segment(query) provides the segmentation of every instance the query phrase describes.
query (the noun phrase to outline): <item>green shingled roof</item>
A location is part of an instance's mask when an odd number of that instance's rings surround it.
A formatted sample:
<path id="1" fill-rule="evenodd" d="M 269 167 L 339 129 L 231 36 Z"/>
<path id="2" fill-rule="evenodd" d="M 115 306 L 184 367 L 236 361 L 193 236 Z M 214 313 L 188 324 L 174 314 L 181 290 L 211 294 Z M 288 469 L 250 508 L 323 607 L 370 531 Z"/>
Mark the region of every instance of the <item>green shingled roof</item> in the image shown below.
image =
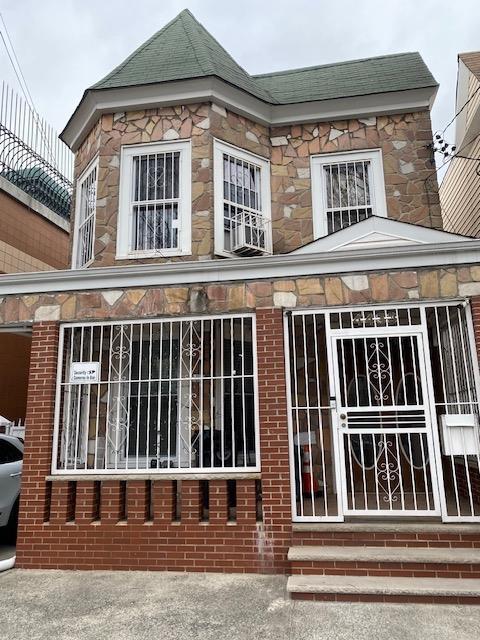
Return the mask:
<path id="1" fill-rule="evenodd" d="M 107 76 L 90 89 L 116 88 L 128 86 L 149 84 L 183 79 L 216 76 L 268 102 L 270 98 L 263 88 L 241 67 L 237 63 L 194 17 L 188 10 L 184 10 L 174 19 L 148 40 Z"/>
<path id="2" fill-rule="evenodd" d="M 357 60 L 268 74 L 252 76 L 272 97 L 278 104 L 288 104 L 314 100 L 320 100 L 429 87 L 438 85 L 419 53 L 414 52 Z"/>
<path id="3" fill-rule="evenodd" d="M 249 75 L 207 31 L 188 10 L 184 10 L 173 20 L 140 47 L 115 69 L 99 82 L 90 88 L 94 90 L 134 86 L 186 79 L 215 76 L 268 103 L 277 104 L 287 104 L 437 86 L 435 80 L 418 53 L 408 53 L 371 58 L 254 76 Z"/>

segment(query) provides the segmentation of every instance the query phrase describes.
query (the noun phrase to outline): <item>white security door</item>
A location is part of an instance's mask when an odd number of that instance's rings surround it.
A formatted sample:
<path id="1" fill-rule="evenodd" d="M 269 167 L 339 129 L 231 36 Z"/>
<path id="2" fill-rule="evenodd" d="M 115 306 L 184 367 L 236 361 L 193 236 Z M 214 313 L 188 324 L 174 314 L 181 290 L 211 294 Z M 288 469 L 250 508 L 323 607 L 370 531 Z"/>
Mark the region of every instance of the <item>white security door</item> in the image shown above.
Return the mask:
<path id="1" fill-rule="evenodd" d="M 432 399 L 427 382 L 431 377 L 427 376 L 423 333 L 410 327 L 396 327 L 391 328 L 355 329 L 331 332 L 329 357 L 332 371 L 331 392 L 335 399 L 333 412 L 339 463 L 337 478 L 344 516 L 359 515 L 431 516 L 440 514 L 440 507 L 432 430 Z"/>

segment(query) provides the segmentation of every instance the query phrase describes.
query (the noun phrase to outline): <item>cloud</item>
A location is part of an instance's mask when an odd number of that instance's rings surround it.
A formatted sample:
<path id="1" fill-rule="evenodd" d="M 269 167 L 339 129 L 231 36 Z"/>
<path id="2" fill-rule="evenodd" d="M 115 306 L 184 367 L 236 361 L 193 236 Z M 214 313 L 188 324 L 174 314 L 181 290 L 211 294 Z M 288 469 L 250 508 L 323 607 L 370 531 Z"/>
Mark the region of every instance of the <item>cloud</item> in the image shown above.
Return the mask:
<path id="1" fill-rule="evenodd" d="M 479 49 L 478 37 L 480 18 L 477 0 L 457 0 L 456 4 L 443 0 L 404 0 L 400 3 L 386 0 L 336 0 L 330 3 L 323 0 L 243 0 L 237 4 L 215 0 L 190 0 L 186 5 L 238 62 L 252 74 L 405 51 L 419 51 L 441 85 L 432 114 L 434 130 L 442 129 L 454 114 L 455 88 L 458 52 Z M 58 130 L 62 129 L 82 95 L 84 89 L 101 78 L 184 8 L 186 0 L 136 0 L 103 0 L 42 0 L 5 0 L 2 12 L 38 111 Z M 16 86 L 5 52 L 0 51 L 1 78 Z M 453 126 L 448 133 L 453 141 Z"/>

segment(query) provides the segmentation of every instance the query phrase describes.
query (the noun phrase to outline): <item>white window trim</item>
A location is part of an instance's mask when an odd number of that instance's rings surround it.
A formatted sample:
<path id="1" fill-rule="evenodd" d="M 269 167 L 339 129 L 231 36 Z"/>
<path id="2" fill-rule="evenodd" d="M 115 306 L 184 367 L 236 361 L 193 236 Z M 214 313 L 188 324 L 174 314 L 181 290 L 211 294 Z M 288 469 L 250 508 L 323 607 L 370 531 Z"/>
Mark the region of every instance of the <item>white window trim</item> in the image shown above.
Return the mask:
<path id="1" fill-rule="evenodd" d="M 121 150 L 118 217 L 117 232 L 116 259 L 159 258 L 192 254 L 191 242 L 192 210 L 191 189 L 192 172 L 191 165 L 191 140 L 180 140 L 172 142 L 159 142 L 122 146 Z M 169 249 L 130 252 L 130 233 L 131 213 L 130 209 L 132 182 L 132 157 L 142 153 L 166 153 L 180 151 L 180 171 L 179 182 L 180 204 L 178 213 L 179 227 L 179 248 Z"/>
<path id="2" fill-rule="evenodd" d="M 315 155 L 310 157 L 312 204 L 314 239 L 328 235 L 327 221 L 325 213 L 326 209 L 325 194 L 322 167 L 333 162 L 345 162 L 369 160 L 371 164 L 370 178 L 371 182 L 371 199 L 373 206 L 373 216 L 387 217 L 387 210 L 382 149 L 365 149 L 348 152 L 339 152 Z"/>
<path id="3" fill-rule="evenodd" d="M 76 182 L 75 195 L 75 213 L 74 230 L 72 250 L 72 256 L 71 269 L 84 269 L 94 262 L 95 256 L 94 252 L 96 223 L 96 205 L 93 215 L 93 231 L 94 229 L 92 240 L 93 245 L 92 252 L 92 256 L 91 260 L 80 266 L 78 266 L 78 257 L 79 231 L 79 221 L 81 200 L 80 195 L 81 187 L 85 181 L 94 170 L 96 170 L 96 194 L 97 196 L 99 166 L 99 158 L 98 156 L 92 160 L 87 167 L 78 178 Z"/>
<path id="4" fill-rule="evenodd" d="M 224 250 L 224 219 L 223 176 L 223 153 L 227 153 L 234 156 L 239 159 L 256 165 L 260 168 L 261 174 L 261 192 L 262 214 L 267 224 L 266 236 L 267 240 L 267 252 L 272 253 L 271 205 L 270 168 L 270 160 L 225 142 L 218 139 L 214 139 L 214 218 L 215 254 L 226 257 L 241 257 L 230 251 Z"/>

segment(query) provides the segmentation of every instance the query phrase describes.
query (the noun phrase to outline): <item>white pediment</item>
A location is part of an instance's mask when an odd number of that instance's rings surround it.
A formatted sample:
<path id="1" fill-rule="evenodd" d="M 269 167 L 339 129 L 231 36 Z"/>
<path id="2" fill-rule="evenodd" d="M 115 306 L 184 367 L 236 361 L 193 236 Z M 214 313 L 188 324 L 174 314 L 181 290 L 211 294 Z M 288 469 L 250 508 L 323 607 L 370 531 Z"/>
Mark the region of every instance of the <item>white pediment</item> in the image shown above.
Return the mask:
<path id="1" fill-rule="evenodd" d="M 432 244 L 450 242 L 456 242 L 463 240 L 468 242 L 471 238 L 451 233 L 381 217 L 373 216 L 368 219 L 329 235 L 318 239 L 291 252 L 292 254 L 370 249 L 374 252 L 376 248 L 395 247 L 424 244 Z"/>

